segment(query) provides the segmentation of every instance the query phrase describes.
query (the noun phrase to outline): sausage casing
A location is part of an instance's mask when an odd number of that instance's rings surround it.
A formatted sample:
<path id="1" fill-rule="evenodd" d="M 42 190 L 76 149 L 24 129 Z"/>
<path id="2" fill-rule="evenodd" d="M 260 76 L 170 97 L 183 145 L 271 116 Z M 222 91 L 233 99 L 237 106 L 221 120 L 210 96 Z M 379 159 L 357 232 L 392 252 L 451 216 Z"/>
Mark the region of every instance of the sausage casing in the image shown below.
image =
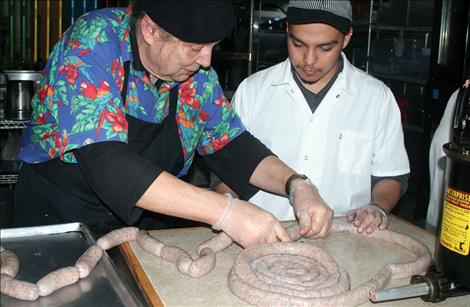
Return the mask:
<path id="1" fill-rule="evenodd" d="M 7 275 L 1 274 L 0 279 L 1 293 L 5 294 L 18 299 L 32 301 L 36 300 L 39 296 L 39 290 L 36 284 L 28 282 L 17 280 Z"/>
<path id="2" fill-rule="evenodd" d="M 17 275 L 19 268 L 19 260 L 17 256 L 12 252 L 8 250 L 3 250 L 0 254 L 0 274 L 4 274 L 9 276 L 13 278 Z"/>
<path id="3" fill-rule="evenodd" d="M 136 240 L 140 247 L 146 251 L 156 256 L 160 257 L 161 255 L 162 248 L 164 247 L 164 244 L 155 239 L 151 236 L 149 235 L 147 231 L 141 230 L 137 233 L 137 235 Z"/>
<path id="4" fill-rule="evenodd" d="M 101 258 L 103 254 L 103 250 L 98 246 L 96 245 L 92 245 L 82 254 L 75 264 L 75 266 L 78 270 L 79 272 L 79 278 L 86 278 L 90 273 L 96 265 Z"/>
<path id="5" fill-rule="evenodd" d="M 66 286 L 76 283 L 79 279 L 79 272 L 76 267 L 68 266 L 70 267 L 65 267 L 52 272 L 46 275 L 42 278 L 36 283 L 39 290 L 39 296 L 46 296 L 59 289 Z"/>
<path id="6" fill-rule="evenodd" d="M 139 229 L 135 227 L 126 227 L 124 228 L 117 229 L 110 232 L 99 239 L 96 244 L 104 250 L 107 250 L 114 247 L 119 245 L 125 242 L 136 240 L 136 236 Z"/>

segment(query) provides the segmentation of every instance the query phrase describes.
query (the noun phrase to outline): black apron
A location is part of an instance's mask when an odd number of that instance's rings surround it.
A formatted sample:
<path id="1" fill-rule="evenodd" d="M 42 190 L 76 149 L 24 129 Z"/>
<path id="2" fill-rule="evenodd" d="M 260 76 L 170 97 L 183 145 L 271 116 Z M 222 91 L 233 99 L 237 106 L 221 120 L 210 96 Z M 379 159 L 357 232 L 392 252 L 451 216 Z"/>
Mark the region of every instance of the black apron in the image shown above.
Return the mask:
<path id="1" fill-rule="evenodd" d="M 128 144 L 137 152 L 142 156 L 160 166 L 165 170 L 176 176 L 180 172 L 184 165 L 184 160 L 181 142 L 179 137 L 176 119 L 176 113 L 178 98 L 178 86 L 174 86 L 170 91 L 169 104 L 169 115 L 163 120 L 161 124 L 153 124 L 144 122 L 126 114 L 126 119 L 128 123 Z M 127 87 L 127 82 L 129 71 L 130 62 L 124 62 L 124 68 L 125 76 L 123 84 L 123 89 L 121 93 L 123 101 L 126 103 Z M 158 90 L 163 82 L 158 80 L 156 86 Z"/>

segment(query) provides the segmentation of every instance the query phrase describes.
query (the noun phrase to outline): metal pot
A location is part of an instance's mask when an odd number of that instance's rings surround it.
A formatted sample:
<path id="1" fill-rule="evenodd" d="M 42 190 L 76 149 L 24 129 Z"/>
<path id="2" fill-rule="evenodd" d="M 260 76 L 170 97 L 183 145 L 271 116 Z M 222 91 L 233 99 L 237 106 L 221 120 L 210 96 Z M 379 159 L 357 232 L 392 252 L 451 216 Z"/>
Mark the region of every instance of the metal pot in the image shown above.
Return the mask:
<path id="1" fill-rule="evenodd" d="M 36 71 L 22 70 L 7 70 L 3 72 L 7 75 L 7 98 L 5 102 L 5 118 L 12 120 L 29 120 L 31 113 L 31 100 L 39 84 L 41 73 Z"/>

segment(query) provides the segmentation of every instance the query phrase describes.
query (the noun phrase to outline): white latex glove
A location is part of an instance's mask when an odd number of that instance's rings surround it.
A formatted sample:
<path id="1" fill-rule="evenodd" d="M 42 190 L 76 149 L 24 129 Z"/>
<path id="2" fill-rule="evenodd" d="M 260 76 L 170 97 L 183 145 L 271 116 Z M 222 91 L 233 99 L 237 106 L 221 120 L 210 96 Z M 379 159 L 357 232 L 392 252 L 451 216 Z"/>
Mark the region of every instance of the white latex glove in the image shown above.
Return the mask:
<path id="1" fill-rule="evenodd" d="M 328 235 L 333 219 L 334 213 L 332 209 L 326 204 L 319 194 L 318 190 L 314 184 L 309 180 L 299 179 L 292 182 L 289 198 L 299 223 L 299 235 L 314 238 L 322 238 Z"/>
<path id="2" fill-rule="evenodd" d="M 385 210 L 378 205 L 372 202 L 355 209 L 351 210 L 348 212 L 346 217 L 349 222 L 353 222 L 356 227 L 358 232 L 361 233 L 365 230 L 367 234 L 369 234 L 377 230 L 386 230 L 389 224 L 388 214 Z"/>
<path id="3" fill-rule="evenodd" d="M 217 223 L 212 227 L 215 229 L 221 229 L 235 241 L 243 247 L 259 243 L 269 242 L 270 243 L 280 241 L 288 242 L 292 240 L 286 230 L 274 216 L 270 213 L 248 202 L 227 196 L 228 200 L 227 208 Z"/>

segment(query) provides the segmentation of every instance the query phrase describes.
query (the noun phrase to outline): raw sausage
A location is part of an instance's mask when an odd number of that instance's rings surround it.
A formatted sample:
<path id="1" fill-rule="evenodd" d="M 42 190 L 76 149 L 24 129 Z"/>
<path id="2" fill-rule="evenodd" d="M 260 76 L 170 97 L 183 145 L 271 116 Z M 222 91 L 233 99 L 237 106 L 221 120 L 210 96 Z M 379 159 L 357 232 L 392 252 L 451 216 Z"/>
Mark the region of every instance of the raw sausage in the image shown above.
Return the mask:
<path id="1" fill-rule="evenodd" d="M 36 284 L 39 290 L 39 296 L 46 296 L 59 289 L 66 286 L 76 283 L 79 279 L 79 272 L 76 267 L 68 266 L 70 267 L 65 267 L 52 272 L 46 275 L 39 280 Z"/>
<path id="2" fill-rule="evenodd" d="M 98 246 L 96 245 L 92 245 L 82 254 L 75 264 L 75 267 L 78 269 L 79 273 L 79 278 L 86 278 L 90 273 L 96 265 L 97 263 L 101 258 L 103 254 L 103 250 Z"/>
<path id="3" fill-rule="evenodd" d="M 96 244 L 104 250 L 107 250 L 114 247 L 119 245 L 125 242 L 136 240 L 136 236 L 139 229 L 135 227 L 126 227 L 124 228 L 117 229 L 110 232 L 99 239 Z"/>
<path id="4" fill-rule="evenodd" d="M 416 254 L 416 260 L 408 263 L 387 265 L 368 281 L 349 291 L 350 281 L 347 272 L 340 268 L 329 254 L 314 245 L 294 242 L 282 243 L 261 244 L 249 247 L 239 254 L 229 274 L 229 286 L 234 294 L 250 303 L 258 305 L 342 306 L 358 305 L 365 302 L 376 290 L 385 287 L 391 279 L 403 278 L 426 271 L 431 261 L 431 253 L 422 243 L 407 236 L 389 230 L 358 234 L 355 226 L 346 222 L 334 221 L 330 232 L 346 231 L 356 235 L 392 242 Z M 103 255 L 103 250 L 107 250 L 125 242 L 135 240 L 146 251 L 175 264 L 180 272 L 194 278 L 204 276 L 212 270 L 216 261 L 215 253 L 229 247 L 233 241 L 226 233 L 222 233 L 198 245 L 199 258 L 194 261 L 188 253 L 180 248 L 166 245 L 150 236 L 147 232 L 134 227 L 127 227 L 112 231 L 99 239 L 96 244 L 88 248 L 73 267 L 66 267 L 47 274 L 35 284 L 14 279 L 19 269 L 19 260 L 13 253 L 1 247 L 1 292 L 16 298 L 26 300 L 34 300 L 41 296 L 45 296 L 61 288 L 74 283 L 88 275 Z M 298 224 L 288 229 L 289 235 L 295 240 L 299 239 Z"/>
<path id="5" fill-rule="evenodd" d="M 233 242 L 233 240 L 224 232 L 220 232 L 218 235 L 207 240 L 199 245 L 197 250 L 199 255 L 201 255 L 201 251 L 205 248 L 209 248 L 210 249 L 214 252 L 216 253 L 221 251 L 229 247 Z"/>
<path id="6" fill-rule="evenodd" d="M 368 281 L 349 291 L 349 278 L 346 272 L 337 267 L 329 254 L 309 244 L 297 243 L 277 243 L 256 245 L 243 250 L 237 257 L 229 275 L 229 286 L 234 294 L 252 304 L 263 306 L 282 306 L 286 305 L 313 306 L 355 306 L 367 301 L 375 290 L 385 287 L 391 279 L 403 278 L 426 271 L 431 261 L 431 255 L 429 251 L 422 243 L 409 237 L 389 230 L 379 231 L 369 234 L 363 233 L 359 235 L 355 226 L 346 222 L 334 221 L 330 232 L 337 232 L 346 231 L 356 235 L 369 237 L 394 243 L 410 251 L 415 254 L 416 260 L 408 263 L 387 265 Z M 288 229 L 289 235 L 295 240 L 299 239 L 298 224 Z"/>
<path id="7" fill-rule="evenodd" d="M 160 257 L 161 255 L 162 248 L 164 247 L 164 244 L 155 239 L 151 236 L 149 235 L 147 231 L 141 230 L 139 230 L 138 234 L 137 232 L 136 240 L 140 247 L 146 251 L 156 256 Z"/>
<path id="8" fill-rule="evenodd" d="M 207 274 L 215 267 L 216 259 L 216 255 L 214 251 L 208 248 L 203 248 L 199 254 L 200 258 L 196 259 L 195 261 L 191 263 L 188 269 L 188 275 L 193 278 L 198 278 L 203 276 Z"/>
<path id="9" fill-rule="evenodd" d="M 161 257 L 165 260 L 175 264 L 180 272 L 183 274 L 187 274 L 188 272 L 189 267 L 193 261 L 190 255 L 185 251 L 180 248 L 172 246 L 166 245 L 162 248 L 161 253 Z"/>
<path id="10" fill-rule="evenodd" d="M 0 277 L 1 292 L 12 297 L 22 300 L 35 301 L 39 296 L 39 291 L 37 285 L 33 283 L 22 281 L 17 280 L 7 275 L 1 274 Z"/>
<path id="11" fill-rule="evenodd" d="M 17 275 L 19 268 L 19 260 L 17 256 L 12 252 L 4 249 L 0 254 L 0 274 L 5 274 L 13 278 Z"/>

